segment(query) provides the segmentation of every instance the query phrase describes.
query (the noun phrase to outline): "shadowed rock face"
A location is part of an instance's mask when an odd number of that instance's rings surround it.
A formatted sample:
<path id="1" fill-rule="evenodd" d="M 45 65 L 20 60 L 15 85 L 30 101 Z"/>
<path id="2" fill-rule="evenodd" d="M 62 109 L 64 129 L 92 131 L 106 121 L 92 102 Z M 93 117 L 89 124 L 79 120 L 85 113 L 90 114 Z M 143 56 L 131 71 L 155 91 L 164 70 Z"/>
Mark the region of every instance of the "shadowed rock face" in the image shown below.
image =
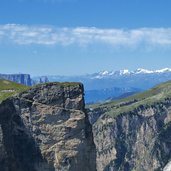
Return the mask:
<path id="1" fill-rule="evenodd" d="M 0 170 L 3 171 L 96 171 L 96 158 L 95 147 L 93 141 L 91 126 L 88 120 L 84 107 L 83 88 L 82 84 L 67 85 L 58 83 L 51 83 L 38 86 L 28 91 L 6 100 L 0 104 Z"/>

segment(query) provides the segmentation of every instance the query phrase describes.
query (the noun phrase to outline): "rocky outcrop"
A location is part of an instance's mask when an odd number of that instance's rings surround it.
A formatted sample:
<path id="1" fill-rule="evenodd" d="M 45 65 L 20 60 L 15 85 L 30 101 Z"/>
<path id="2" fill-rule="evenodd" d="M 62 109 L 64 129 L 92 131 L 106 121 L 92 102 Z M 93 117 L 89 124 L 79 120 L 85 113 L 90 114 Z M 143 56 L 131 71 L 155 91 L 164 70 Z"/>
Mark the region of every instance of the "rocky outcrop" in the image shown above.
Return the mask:
<path id="1" fill-rule="evenodd" d="M 104 114 L 102 114 L 98 120 L 94 123 L 93 127 L 94 139 L 96 147 L 97 153 L 97 170 L 100 171 L 162 171 L 163 169 L 168 171 L 168 168 L 171 168 L 169 162 L 171 158 L 171 99 L 166 99 L 159 103 L 154 103 L 153 105 L 141 106 L 129 112 L 122 113 L 119 115 L 115 116 Z"/>
<path id="2" fill-rule="evenodd" d="M 32 81 L 29 74 L 0 74 L 0 79 L 4 79 L 16 82 L 22 84 L 29 86 L 33 85 L 32 84 Z"/>
<path id="3" fill-rule="evenodd" d="M 151 98 L 152 93 L 147 92 L 151 99 L 149 104 L 149 98 L 142 98 L 142 102 L 136 95 L 131 100 L 118 103 L 112 103 L 96 105 L 96 107 L 85 111 L 83 84 L 78 83 L 49 83 L 36 86 L 29 90 L 19 94 L 4 101 L 0 104 L 0 171 L 97 171 L 169 171 L 171 167 L 171 100 L 170 96 L 163 96 L 164 93 L 168 94 L 170 89 L 166 82 L 167 88 L 163 90 L 157 95 L 153 93 L 154 97 Z M 159 89 L 154 88 L 154 90 L 158 93 Z M 161 100 L 156 101 L 157 98 Z"/>
<path id="4" fill-rule="evenodd" d="M 74 83 L 48 83 L 33 88 L 25 92 L 4 101 L 0 105 L 0 170 L 3 171 L 96 171 L 96 159 L 95 146 L 93 142 L 92 129 L 90 124 L 84 107 L 83 88 L 82 84 Z"/>

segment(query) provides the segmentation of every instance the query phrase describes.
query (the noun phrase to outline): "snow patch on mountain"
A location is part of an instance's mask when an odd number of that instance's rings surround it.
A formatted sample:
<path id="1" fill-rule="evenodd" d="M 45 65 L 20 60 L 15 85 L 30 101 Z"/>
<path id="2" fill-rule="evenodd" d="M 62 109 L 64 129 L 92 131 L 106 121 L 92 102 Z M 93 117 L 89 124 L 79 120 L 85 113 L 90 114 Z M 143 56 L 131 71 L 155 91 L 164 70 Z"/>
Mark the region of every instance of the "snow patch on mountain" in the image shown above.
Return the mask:
<path id="1" fill-rule="evenodd" d="M 139 68 L 131 73 L 136 74 L 147 74 L 154 73 L 154 71 L 141 68 Z"/>
<path id="2" fill-rule="evenodd" d="M 157 73 L 158 73 L 171 72 L 171 69 L 169 68 L 165 68 L 163 69 L 154 71 Z"/>

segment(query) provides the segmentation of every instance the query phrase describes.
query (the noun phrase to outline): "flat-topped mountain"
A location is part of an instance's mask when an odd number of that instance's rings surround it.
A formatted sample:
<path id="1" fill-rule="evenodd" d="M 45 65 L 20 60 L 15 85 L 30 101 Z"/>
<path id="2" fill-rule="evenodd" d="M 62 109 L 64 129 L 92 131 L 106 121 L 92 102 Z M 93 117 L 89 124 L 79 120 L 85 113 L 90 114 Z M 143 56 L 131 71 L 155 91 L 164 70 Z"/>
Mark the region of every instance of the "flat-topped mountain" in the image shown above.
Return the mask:
<path id="1" fill-rule="evenodd" d="M 33 85 L 32 84 L 32 81 L 29 74 L 0 74 L 0 79 L 3 79 L 8 80 L 22 84 L 29 86 Z"/>

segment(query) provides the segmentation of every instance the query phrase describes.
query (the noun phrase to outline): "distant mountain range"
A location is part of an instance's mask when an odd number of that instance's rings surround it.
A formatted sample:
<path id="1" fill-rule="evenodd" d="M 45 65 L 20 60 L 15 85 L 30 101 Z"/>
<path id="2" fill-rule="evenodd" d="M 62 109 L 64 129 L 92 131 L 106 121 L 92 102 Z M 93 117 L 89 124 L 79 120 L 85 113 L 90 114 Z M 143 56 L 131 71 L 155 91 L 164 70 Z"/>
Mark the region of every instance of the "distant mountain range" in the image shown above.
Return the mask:
<path id="1" fill-rule="evenodd" d="M 51 82 L 60 81 L 58 82 L 71 81 L 76 81 L 81 82 L 84 84 L 85 90 L 85 98 L 87 103 L 105 101 L 103 100 L 112 99 L 116 99 L 120 97 L 126 97 L 135 93 L 146 90 L 158 84 L 166 81 L 171 80 L 171 68 L 166 68 L 158 70 L 149 70 L 141 68 L 140 68 L 133 71 L 130 71 L 126 69 L 122 70 L 114 71 L 103 71 L 96 73 L 78 76 L 51 76 L 33 77 L 34 82 L 39 82 L 39 79 L 43 81 L 47 80 Z"/>
<path id="2" fill-rule="evenodd" d="M 83 75 L 77 76 L 64 76 L 54 75 L 34 77 L 32 78 L 35 83 L 37 83 L 41 81 L 44 82 L 47 80 L 51 82 L 60 81 L 58 82 L 71 81 L 79 81 L 84 83 L 86 91 L 87 90 L 92 90 L 109 88 L 118 87 L 134 87 L 142 89 L 147 89 L 159 83 L 164 82 L 171 79 L 171 68 L 166 68 L 158 70 L 149 70 L 140 68 L 133 71 L 130 71 L 126 69 L 122 70 L 114 71 L 103 71 L 96 73 Z"/>
<path id="3" fill-rule="evenodd" d="M 171 69 L 170 68 L 166 68 L 158 70 L 149 70 L 141 68 L 139 68 L 133 71 L 130 71 L 126 69 L 122 70 L 114 71 L 102 71 L 98 73 L 92 75 L 94 76 L 91 78 L 100 79 L 107 78 L 111 78 L 121 76 L 131 76 L 141 74 L 159 74 L 171 72 Z"/>
<path id="4" fill-rule="evenodd" d="M 67 76 L 53 75 L 39 76 L 30 78 L 30 76 L 26 74 L 17 74 L 8 75 L 0 74 L 0 78 L 2 78 L 28 85 L 32 85 L 47 82 L 68 82 L 72 81 L 77 82 L 81 82 L 84 84 L 85 90 L 85 98 L 87 103 L 94 103 L 110 99 L 114 99 L 131 95 L 138 92 L 146 90 L 158 84 L 166 81 L 171 80 L 171 68 L 166 68 L 158 70 L 149 70 L 141 68 L 140 68 L 133 71 L 130 71 L 126 69 L 122 70 L 114 71 L 103 71 L 96 73 L 77 76 Z"/>

